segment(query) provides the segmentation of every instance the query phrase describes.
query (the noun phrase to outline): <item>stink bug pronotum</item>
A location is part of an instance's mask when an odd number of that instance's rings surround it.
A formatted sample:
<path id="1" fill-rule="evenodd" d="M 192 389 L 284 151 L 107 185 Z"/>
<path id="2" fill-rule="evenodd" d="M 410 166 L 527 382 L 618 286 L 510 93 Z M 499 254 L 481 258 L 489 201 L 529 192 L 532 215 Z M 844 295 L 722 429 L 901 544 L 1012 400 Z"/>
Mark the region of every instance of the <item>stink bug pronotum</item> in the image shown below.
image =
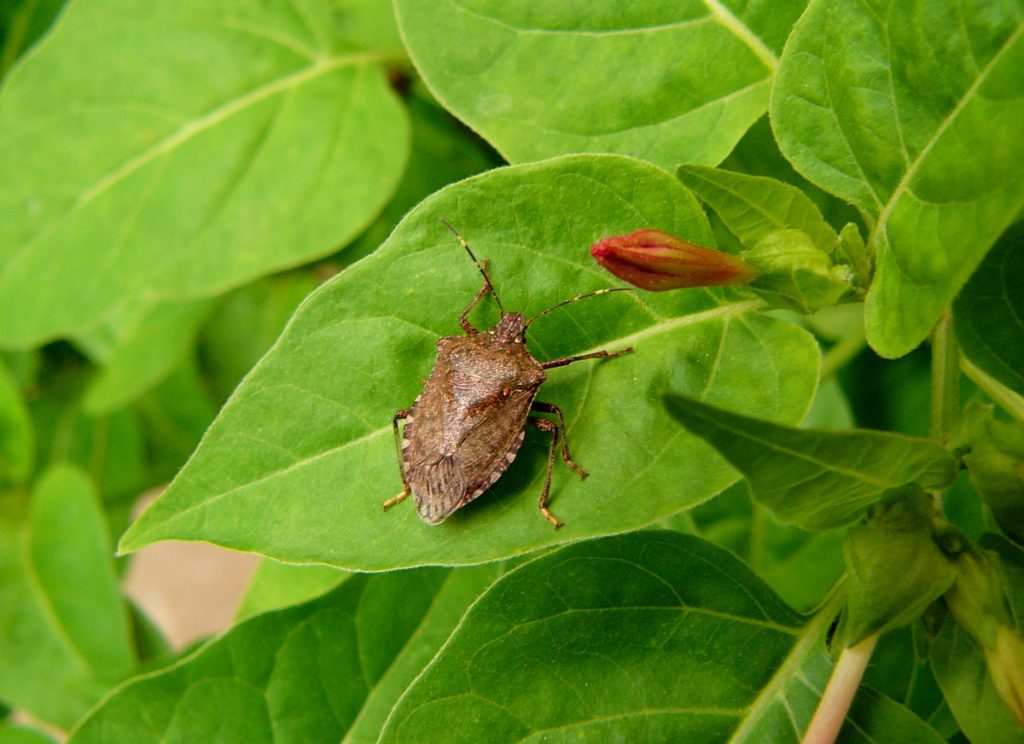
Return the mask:
<path id="1" fill-rule="evenodd" d="M 564 415 L 558 406 L 534 400 L 546 376 L 545 370 L 587 359 L 610 358 L 633 351 L 631 347 L 613 352 L 603 350 L 541 362 L 532 355 L 525 344 L 525 332 L 533 321 L 564 305 L 590 297 L 631 288 L 606 288 L 574 296 L 527 319 L 520 313 L 506 313 L 488 274 L 488 263 L 478 261 L 464 238 L 444 220 L 483 275 L 484 284 L 458 317 L 466 335 L 443 337 L 437 341 L 437 357 L 433 370 L 411 408 L 400 410 L 392 418 L 403 490 L 383 504 L 385 510 L 413 494 L 421 520 L 437 525 L 457 510 L 475 499 L 499 479 L 514 459 L 523 441 L 526 423 L 551 434 L 546 475 L 539 501 L 540 512 L 556 529 L 563 525 L 548 509 L 549 485 L 560 439 L 562 460 L 584 479 L 588 474 L 572 460 L 566 440 Z M 470 323 L 468 315 L 489 291 L 502 313 L 498 324 L 482 332 Z M 556 421 L 534 416 L 530 412 L 554 414 Z M 401 435 L 398 421 L 407 422 Z"/>

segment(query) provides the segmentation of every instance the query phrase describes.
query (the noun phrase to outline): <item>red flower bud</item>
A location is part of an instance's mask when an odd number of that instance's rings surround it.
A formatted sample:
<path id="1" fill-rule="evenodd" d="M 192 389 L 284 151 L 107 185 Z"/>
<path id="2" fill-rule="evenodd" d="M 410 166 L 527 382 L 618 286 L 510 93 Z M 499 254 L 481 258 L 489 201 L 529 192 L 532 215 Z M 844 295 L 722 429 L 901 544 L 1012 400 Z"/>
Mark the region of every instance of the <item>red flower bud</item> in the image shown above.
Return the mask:
<path id="1" fill-rule="evenodd" d="M 591 246 L 591 255 L 606 269 L 618 277 L 642 289 L 656 291 L 690 287 L 715 286 L 747 283 L 759 273 L 737 256 L 693 244 L 657 230 L 642 229 L 625 236 L 608 237 Z"/>

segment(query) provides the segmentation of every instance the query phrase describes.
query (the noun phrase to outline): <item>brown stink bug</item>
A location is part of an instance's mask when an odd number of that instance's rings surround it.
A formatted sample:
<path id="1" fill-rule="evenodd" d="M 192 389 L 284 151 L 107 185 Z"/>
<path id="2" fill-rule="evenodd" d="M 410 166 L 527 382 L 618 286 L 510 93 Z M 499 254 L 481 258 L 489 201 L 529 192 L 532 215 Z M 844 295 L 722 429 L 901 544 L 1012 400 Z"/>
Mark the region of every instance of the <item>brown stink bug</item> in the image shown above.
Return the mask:
<path id="1" fill-rule="evenodd" d="M 436 525 L 475 499 L 498 480 L 514 459 L 522 443 L 527 423 L 551 434 L 545 481 L 538 504 L 543 516 L 557 528 L 563 525 L 547 508 L 552 474 L 559 439 L 562 459 L 584 479 L 588 474 L 572 460 L 566 440 L 564 417 L 559 407 L 535 400 L 539 388 L 546 378 L 546 370 L 586 359 L 609 358 L 633 351 L 630 347 L 614 352 L 600 351 L 541 362 L 532 355 L 525 344 L 525 332 L 533 321 L 559 307 L 586 298 L 631 288 L 606 288 L 572 297 L 526 320 L 521 313 L 506 313 L 488 276 L 487 263 L 478 261 L 466 241 L 449 223 L 442 221 L 457 237 L 482 274 L 485 283 L 458 317 L 466 335 L 443 337 L 437 341 L 437 357 L 433 370 L 411 408 L 398 411 L 392 418 L 403 490 L 383 504 L 386 509 L 413 494 L 421 520 Z M 468 315 L 489 291 L 502 313 L 498 324 L 482 332 L 470 323 Z M 530 411 L 555 415 L 555 421 L 532 415 Z M 401 435 L 398 421 L 407 421 Z"/>

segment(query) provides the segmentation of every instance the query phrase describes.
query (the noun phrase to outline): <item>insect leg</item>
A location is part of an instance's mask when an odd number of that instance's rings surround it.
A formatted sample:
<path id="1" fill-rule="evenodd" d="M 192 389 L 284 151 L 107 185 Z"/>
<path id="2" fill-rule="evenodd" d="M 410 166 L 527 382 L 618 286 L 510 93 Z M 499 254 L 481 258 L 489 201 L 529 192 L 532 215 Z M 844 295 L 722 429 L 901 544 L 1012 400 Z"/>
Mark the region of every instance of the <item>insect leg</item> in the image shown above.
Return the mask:
<path id="1" fill-rule="evenodd" d="M 541 362 L 541 366 L 546 369 L 564 366 L 582 360 L 598 358 L 612 358 L 633 352 L 633 347 L 628 347 L 614 352 L 605 350 L 579 355 L 564 357 L 544 362 Z"/>
<path id="2" fill-rule="evenodd" d="M 551 433 L 551 440 L 548 457 L 545 481 L 538 504 L 539 509 L 544 517 L 557 529 L 563 526 L 562 522 L 548 510 L 548 501 L 556 450 L 558 442 L 560 429 L 559 425 L 546 419 L 532 416 L 527 419 L 528 423 L 543 431 Z"/>
<path id="3" fill-rule="evenodd" d="M 581 479 L 588 478 L 588 473 L 574 462 L 570 454 L 567 439 L 567 429 L 562 411 L 558 406 L 540 401 L 534 401 L 532 405 L 532 409 L 538 411 L 557 415 L 558 422 L 557 427 L 559 429 L 562 446 L 561 449 L 561 455 L 564 462 L 580 475 Z"/>
<path id="4" fill-rule="evenodd" d="M 398 495 L 387 500 L 383 503 L 382 508 L 386 510 L 405 499 L 411 492 L 409 487 L 405 479 L 404 469 L 402 465 L 403 460 L 402 455 L 402 448 L 398 423 L 399 419 L 406 419 L 411 415 L 412 408 L 400 410 L 394 415 L 392 423 L 395 443 L 401 480 L 403 484 L 403 489 Z"/>
<path id="5" fill-rule="evenodd" d="M 484 274 L 484 284 L 465 308 L 459 316 L 459 323 L 465 332 L 471 335 L 476 335 L 479 331 L 470 322 L 467 316 L 488 292 L 492 290 L 490 282 L 486 272 L 489 265 L 489 261 L 485 260 L 481 262 L 481 270 Z"/>

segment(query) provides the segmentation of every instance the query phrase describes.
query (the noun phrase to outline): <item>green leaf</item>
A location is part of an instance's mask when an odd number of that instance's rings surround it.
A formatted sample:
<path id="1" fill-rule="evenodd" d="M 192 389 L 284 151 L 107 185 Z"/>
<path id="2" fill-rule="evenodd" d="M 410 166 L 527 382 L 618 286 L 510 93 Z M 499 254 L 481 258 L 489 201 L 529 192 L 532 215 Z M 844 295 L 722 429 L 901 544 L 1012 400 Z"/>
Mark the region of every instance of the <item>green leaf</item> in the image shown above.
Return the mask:
<path id="1" fill-rule="evenodd" d="M 963 458 L 972 483 L 991 510 L 996 521 L 1006 534 L 1024 546 L 1024 421 L 1004 423 L 994 418 L 991 407 L 973 401 L 965 408 L 961 421 L 973 420 L 973 431 L 965 437 L 963 443 L 969 446 L 969 451 Z"/>
<path id="2" fill-rule="evenodd" d="M 1024 37 L 1019 2 L 1010 0 L 963 5 L 954 0 L 920 3 L 815 0 L 797 24 L 783 54 L 772 93 L 771 120 L 782 151 L 801 173 L 824 189 L 856 204 L 872 227 L 870 242 L 876 256 L 876 271 L 866 304 L 866 331 L 871 346 L 885 357 L 899 357 L 919 345 L 990 247 L 1024 205 L 1024 177 L 1018 165 L 1024 158 L 1024 143 L 1018 123 L 1024 118 Z"/>
<path id="3" fill-rule="evenodd" d="M 733 555 L 702 540 L 672 532 L 641 532 L 602 540 L 577 543 L 520 566 L 498 581 L 473 605 L 445 646 L 400 700 L 381 735 L 381 743 L 434 741 L 459 742 L 540 740 L 745 742 L 796 741 L 810 718 L 830 669 L 820 641 L 832 616 L 827 611 L 807 625 Z"/>
<path id="4" fill-rule="evenodd" d="M 670 414 L 691 432 L 706 439 L 748 480 L 755 500 L 772 510 L 779 519 L 812 530 L 841 526 L 855 520 L 887 490 L 916 481 L 926 488 L 943 488 L 951 485 L 956 473 L 956 460 L 935 442 L 882 431 L 858 430 L 836 432 L 795 429 L 733 413 L 684 396 L 670 393 L 664 396 Z"/>
<path id="5" fill-rule="evenodd" d="M 401 489 L 391 423 L 394 412 L 412 403 L 433 363 L 437 336 L 459 333 L 458 314 L 479 287 L 479 273 L 438 219 L 443 216 L 462 230 L 480 256 L 491 259 L 492 276 L 507 309 L 533 314 L 577 293 L 609 285 L 608 276 L 590 259 L 586 248 L 597 239 L 651 225 L 706 244 L 711 234 L 699 205 L 674 178 L 653 166 L 618 156 L 580 156 L 496 170 L 446 188 L 414 209 L 379 250 L 321 287 L 302 306 L 273 349 L 240 386 L 179 476 L 122 539 L 122 551 L 163 539 L 205 540 L 295 563 L 322 563 L 345 568 L 377 570 L 427 564 L 466 564 L 503 558 L 568 540 L 634 529 L 705 500 L 729 484 L 736 475 L 702 443 L 672 426 L 654 393 L 668 385 L 792 423 L 804 414 L 816 384 L 817 346 L 807 333 L 779 320 L 749 314 L 755 306 L 734 292 L 698 290 L 644 295 L 623 293 L 587 300 L 544 317 L 529 329 L 529 348 L 542 360 L 602 348 L 635 347 L 635 353 L 603 362 L 587 362 L 552 371 L 539 396 L 565 411 L 574 458 L 592 474 L 585 484 L 559 462 L 553 476 L 552 509 L 568 526 L 557 533 L 536 513 L 549 439 L 531 427 L 518 460 L 493 490 L 437 528 L 423 525 L 410 502 L 383 514 L 380 504 Z M 473 316 L 481 326 L 497 319 L 493 305 Z"/>
<path id="6" fill-rule="evenodd" d="M 63 0 L 11 0 L 0 5 L 0 80 L 4 77 L 14 63 L 49 27 L 66 2 Z"/>
<path id="7" fill-rule="evenodd" d="M 173 477 L 197 445 L 202 435 L 216 415 L 216 408 L 200 376 L 194 352 L 165 380 L 135 403 L 130 410 L 138 414 L 150 455 L 147 476 L 167 480 Z"/>
<path id="8" fill-rule="evenodd" d="M 126 684 L 89 715 L 72 734 L 68 744 L 127 742 L 210 741 L 256 744 L 286 741 L 306 742 L 373 741 L 395 699 L 443 642 L 467 606 L 496 575 L 494 566 L 453 572 L 436 569 L 352 577 L 328 595 L 304 605 L 262 615 L 237 626 L 167 670 Z"/>
<path id="9" fill-rule="evenodd" d="M 972 637 L 948 617 L 931 647 L 930 660 L 935 676 L 950 707 L 966 737 L 971 741 L 995 744 L 1021 744 L 1021 730 L 997 693 L 988 672 L 982 650 Z"/>
<path id="10" fill-rule="evenodd" d="M 817 248 L 828 254 L 835 246 L 838 236 L 822 216 L 817 206 L 800 189 L 776 179 L 699 166 L 682 166 L 676 171 L 680 180 L 713 209 L 729 230 L 747 247 L 751 247 L 772 233 L 787 229 L 799 230 L 808 236 Z"/>
<path id="11" fill-rule="evenodd" d="M 843 532 L 839 530 L 810 532 L 780 522 L 766 509 L 752 502 L 746 482 L 740 481 L 710 501 L 665 520 L 664 525 L 701 537 L 732 551 L 791 606 L 799 610 L 807 610 L 817 607 L 843 571 Z"/>
<path id="12" fill-rule="evenodd" d="M 213 302 L 207 299 L 180 303 L 158 303 L 144 310 L 139 318 L 127 328 L 111 330 L 115 337 L 110 347 L 98 356 L 102 369 L 98 376 L 92 380 L 84 394 L 83 408 L 86 413 L 101 414 L 110 412 L 134 400 L 166 378 L 185 357 L 193 343 L 199 327 L 207 317 Z"/>
<path id="13" fill-rule="evenodd" d="M 353 575 L 327 566 L 282 564 L 265 558 L 256 567 L 236 614 L 236 622 L 240 622 L 258 614 L 310 601 L 332 589 Z"/>
<path id="14" fill-rule="evenodd" d="M 954 304 L 954 328 L 963 353 L 976 365 L 1007 387 L 1024 396 L 1024 221 L 1011 226 L 995 245 L 963 289 Z"/>
<path id="15" fill-rule="evenodd" d="M 30 418 L 17 383 L 4 364 L 0 361 L 0 486 L 10 483 L 21 484 L 27 480 L 32 471 L 34 456 L 34 432 Z"/>
<path id="16" fill-rule="evenodd" d="M 18 726 L 8 726 L 0 723 L 0 744 L 56 744 L 55 740 L 39 731 Z"/>
<path id="17" fill-rule="evenodd" d="M 19 174 L 0 184 L 0 340 L 25 347 L 51 337 L 86 332 L 118 308 L 144 300 L 182 301 L 217 294 L 254 277 L 328 253 L 363 229 L 391 194 L 404 164 L 408 133 L 404 115 L 379 66 L 391 53 L 358 49 L 336 32 L 328 0 L 303 0 L 299 11 L 289 2 L 245 6 L 226 0 L 159 0 L 141 5 L 131 0 L 88 0 L 71 4 L 33 54 L 11 72 L 0 95 L 0 172 Z"/>
<path id="18" fill-rule="evenodd" d="M 110 541 L 96 495 L 88 479 L 79 470 L 65 465 L 48 470 L 38 482 L 26 515 L 20 515 L 14 503 L 0 504 L 0 607 L 5 608 L 0 623 L 0 697 L 40 719 L 66 728 L 76 720 L 111 686 L 124 677 L 135 664 L 126 608 L 120 597 L 111 558 Z"/>
<path id="19" fill-rule="evenodd" d="M 514 163 L 577 152 L 612 152 L 634 155 L 671 170 L 680 162 L 716 164 L 729 153 L 743 134 L 766 110 L 770 82 L 786 35 L 806 3 L 794 0 L 773 3 L 770 12 L 761 6 L 687 3 L 539 4 L 533 2 L 396 0 L 400 30 L 414 63 L 437 98 Z"/>
<path id="20" fill-rule="evenodd" d="M 504 164 L 479 138 L 468 136 L 464 126 L 432 100 L 427 100 L 429 94 L 419 86 L 412 90 L 406 104 L 411 126 L 411 149 L 408 165 L 392 198 L 371 226 L 351 245 L 347 248 L 341 258 L 351 263 L 375 250 L 389 235 L 401 218 L 423 199 L 447 185 L 489 169 Z"/>
<path id="21" fill-rule="evenodd" d="M 941 744 L 947 741 L 930 726 L 905 707 L 882 694 L 868 688 L 861 687 L 857 692 L 847 716 L 847 720 L 837 740 L 838 744 L 904 744 L 911 741 L 917 744 Z"/>
<path id="22" fill-rule="evenodd" d="M 295 271 L 258 280 L 236 290 L 227 296 L 213 314 L 201 334 L 199 351 L 204 363 L 204 371 L 211 380 L 220 400 L 226 399 L 232 390 L 271 346 L 300 302 L 319 285 L 317 280 L 310 271 Z"/>
<path id="23" fill-rule="evenodd" d="M 749 250 L 742 253 L 741 257 L 762 273 L 749 283 L 750 288 L 776 304 L 809 314 L 821 308 L 834 306 L 852 290 L 849 267 L 834 266 L 827 252 L 815 246 L 808 235 L 798 230 L 781 230 L 767 234 Z"/>

